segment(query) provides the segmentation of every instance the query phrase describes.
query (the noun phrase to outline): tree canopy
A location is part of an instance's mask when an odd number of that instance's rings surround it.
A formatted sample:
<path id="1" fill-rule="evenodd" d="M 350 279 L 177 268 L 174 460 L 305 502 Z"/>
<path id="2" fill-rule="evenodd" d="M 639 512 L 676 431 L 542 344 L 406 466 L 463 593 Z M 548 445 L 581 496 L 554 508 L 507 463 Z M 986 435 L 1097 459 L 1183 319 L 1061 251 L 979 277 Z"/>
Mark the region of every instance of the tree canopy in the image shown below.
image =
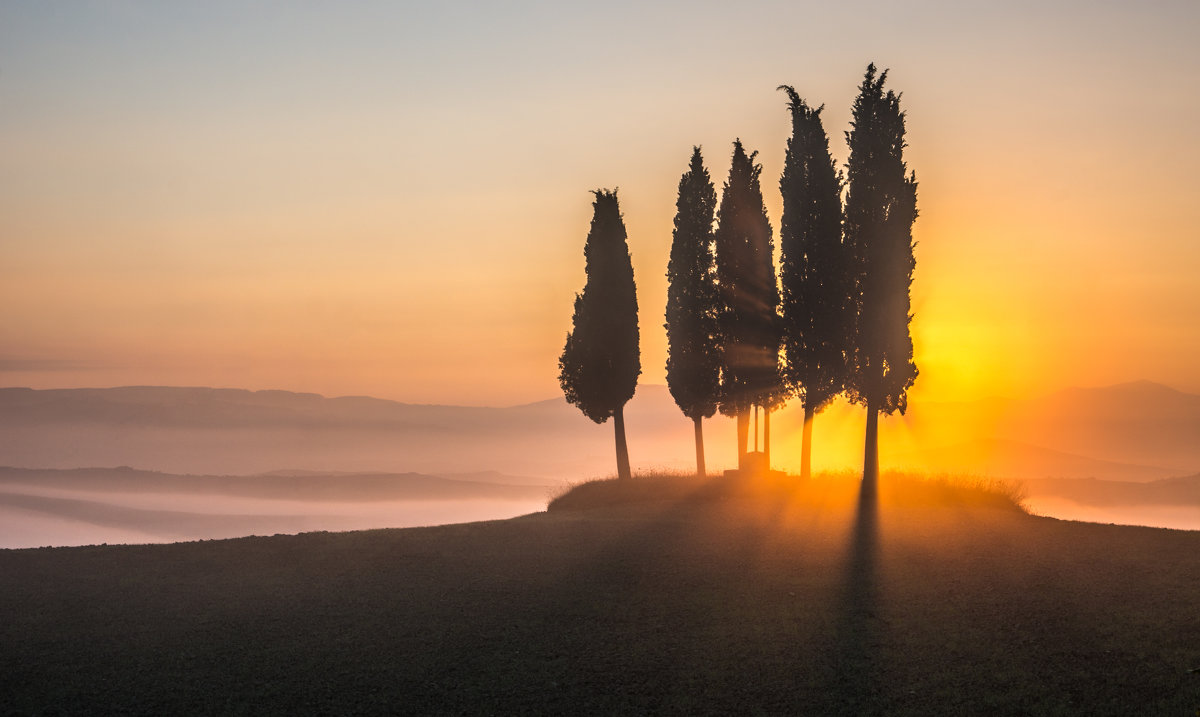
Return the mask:
<path id="1" fill-rule="evenodd" d="M 847 361 L 854 324 L 851 278 L 842 239 L 842 178 L 832 158 L 821 118 L 822 107 L 812 108 L 789 86 L 780 86 L 788 95 L 792 121 L 792 135 L 787 144 L 784 168 L 780 181 L 783 207 L 780 232 L 781 339 L 787 383 L 794 394 L 800 397 L 807 412 L 819 412 L 843 390 L 846 381 Z"/>
<path id="2" fill-rule="evenodd" d="M 853 107 L 852 129 L 846 133 L 850 153 L 847 166 L 848 191 L 845 210 L 845 239 L 850 252 L 856 284 L 857 319 L 847 396 L 853 401 L 867 406 L 869 411 L 904 413 L 907 407 L 907 389 L 912 386 L 918 373 L 913 358 L 913 344 L 910 333 L 910 289 L 915 263 L 912 227 L 917 215 L 915 173 L 909 173 L 903 157 L 905 143 L 905 115 L 900 109 L 900 95 L 883 88 L 888 72 L 877 74 L 874 64 L 870 64 Z"/>
<path id="3" fill-rule="evenodd" d="M 576 295 L 572 323 L 559 363 L 561 384 L 567 401 L 576 406 L 591 420 L 601 424 L 615 414 L 634 394 L 640 373 L 639 336 L 636 291 L 626 232 L 615 191 L 595 190 L 594 216 L 584 249 L 587 279 L 582 293 Z"/>
<path id="4" fill-rule="evenodd" d="M 694 147 L 688 170 L 680 178 L 668 272 L 668 293 L 665 325 L 668 347 L 666 374 L 669 391 L 683 413 L 693 419 L 710 417 L 716 412 L 720 388 L 720 341 L 718 319 L 720 306 L 717 292 L 713 243 L 713 224 L 716 205 L 716 193 L 699 147 Z"/>
<path id="5" fill-rule="evenodd" d="M 729 175 L 723 190 L 715 235 L 717 283 L 721 299 L 720 329 L 723 343 L 720 411 L 726 415 L 738 415 L 757 405 L 771 405 L 779 394 L 777 310 L 779 299 L 773 263 L 772 229 L 765 210 L 760 183 L 761 165 L 754 162 L 758 152 L 747 154 L 741 142 L 736 140 Z"/>

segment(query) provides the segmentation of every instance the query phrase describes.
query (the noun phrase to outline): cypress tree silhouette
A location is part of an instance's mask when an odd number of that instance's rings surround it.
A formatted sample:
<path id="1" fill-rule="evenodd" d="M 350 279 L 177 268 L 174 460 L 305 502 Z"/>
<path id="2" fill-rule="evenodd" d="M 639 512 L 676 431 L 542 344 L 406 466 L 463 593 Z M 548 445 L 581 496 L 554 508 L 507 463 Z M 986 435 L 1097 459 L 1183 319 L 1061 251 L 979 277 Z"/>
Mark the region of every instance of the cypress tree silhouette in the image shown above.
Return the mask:
<path id="1" fill-rule="evenodd" d="M 779 343 L 777 313 L 779 300 L 773 263 L 772 231 L 763 202 L 760 183 L 761 166 L 754 162 L 757 152 L 747 155 L 741 142 L 736 140 L 729 175 L 722 195 L 715 234 L 717 280 L 722 306 L 720 325 L 722 340 L 721 413 L 737 417 L 739 467 L 745 467 L 750 410 L 761 407 L 771 408 L 778 403 L 781 391 L 778 361 Z M 757 451 L 757 420 L 755 426 L 755 447 Z"/>
<path id="2" fill-rule="evenodd" d="M 587 279 L 582 293 L 576 295 L 572 323 L 559 363 L 560 380 L 566 399 L 596 423 L 603 423 L 611 416 L 614 420 L 618 478 L 627 479 L 631 476 L 622 407 L 634 394 L 640 370 L 639 341 L 636 290 L 626 233 L 619 207 L 616 191 L 596 190 L 593 217 L 584 249 Z"/>
<path id="3" fill-rule="evenodd" d="M 863 481 L 873 491 L 878 475 L 878 413 L 906 412 L 908 389 L 919 375 L 913 359 L 913 345 L 910 333 L 910 289 L 915 263 L 912 227 L 917 215 L 915 173 L 909 173 L 903 159 L 905 116 L 900 109 L 900 96 L 892 91 L 883 92 L 887 71 L 877 76 L 873 63 L 867 69 L 853 108 L 852 130 L 846 133 L 850 152 L 847 166 L 849 190 L 845 209 L 845 241 L 851 257 L 856 284 L 857 319 L 847 392 L 849 399 L 867 407 Z"/>
<path id="4" fill-rule="evenodd" d="M 792 117 L 792 135 L 787 144 L 784 170 L 780 180 L 783 208 L 780 233 L 781 327 L 785 377 L 791 391 L 802 400 L 803 412 L 801 475 L 805 479 L 811 475 L 811 441 L 813 418 L 843 390 L 847 377 L 847 355 L 850 351 L 854 318 L 851 300 L 852 281 L 842 240 L 842 178 L 830 154 L 829 143 L 820 116 L 824 106 L 813 109 L 790 86 L 778 87 L 787 93 Z"/>
<path id="5" fill-rule="evenodd" d="M 666 374 L 669 391 L 682 412 L 694 422 L 697 475 L 704 478 L 705 466 L 702 420 L 714 414 L 720 394 L 720 345 L 718 319 L 720 308 L 716 282 L 713 237 L 714 212 L 716 208 L 716 193 L 708 171 L 704 166 L 700 148 L 694 146 L 689 167 L 680 180 L 668 273 L 668 295 L 665 315 L 668 346 Z"/>

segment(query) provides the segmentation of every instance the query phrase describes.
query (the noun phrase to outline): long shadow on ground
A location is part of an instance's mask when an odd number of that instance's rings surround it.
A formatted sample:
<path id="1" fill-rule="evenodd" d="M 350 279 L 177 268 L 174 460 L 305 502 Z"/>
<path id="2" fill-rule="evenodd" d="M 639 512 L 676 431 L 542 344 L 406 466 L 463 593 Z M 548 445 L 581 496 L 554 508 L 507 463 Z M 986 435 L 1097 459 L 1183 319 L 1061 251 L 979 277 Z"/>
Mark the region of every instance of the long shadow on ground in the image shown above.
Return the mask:
<path id="1" fill-rule="evenodd" d="M 1046 714 L 1190 714 L 1200 703 L 1200 627 L 1195 587 L 1200 577 L 1200 534 L 1068 524 L 989 510 L 874 506 L 852 492 L 810 493 L 809 497 L 681 501 L 438 528 L 307 535 L 156 546 L 0 551 L 0 693 L 15 713 L 303 713 Z"/>
<path id="2" fill-rule="evenodd" d="M 874 483 L 864 481 L 860 487 L 845 569 L 844 597 L 841 605 L 835 647 L 836 694 L 840 696 L 838 707 L 849 713 L 865 714 L 878 707 L 877 697 L 886 691 L 881 683 L 885 673 L 880 668 L 881 629 L 877 608 L 879 599 L 878 552 L 878 495 Z"/>

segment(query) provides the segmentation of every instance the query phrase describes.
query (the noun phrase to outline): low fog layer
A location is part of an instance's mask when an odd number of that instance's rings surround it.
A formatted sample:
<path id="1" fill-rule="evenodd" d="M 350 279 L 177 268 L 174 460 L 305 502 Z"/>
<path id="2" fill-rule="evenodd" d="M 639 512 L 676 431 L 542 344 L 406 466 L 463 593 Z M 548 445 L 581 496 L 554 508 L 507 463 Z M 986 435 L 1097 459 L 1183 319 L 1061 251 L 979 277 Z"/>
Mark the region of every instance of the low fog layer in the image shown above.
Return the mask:
<path id="1" fill-rule="evenodd" d="M 492 471 L 550 481 L 575 480 L 613 473 L 612 424 L 595 425 L 560 398 L 506 409 L 413 405 L 362 397 L 326 398 L 312 394 L 224 389 L 136 387 L 132 388 L 35 391 L 27 389 L 0 389 L 0 465 L 53 468 L 126 465 L 175 473 L 248 474 L 290 468 L 326 471 L 453 473 Z M 1097 389 L 1071 389 L 1028 401 L 1001 400 L 911 405 L 907 415 L 881 420 L 881 463 L 885 467 L 1023 478 L 1103 478 L 1113 480 L 1147 480 L 1200 473 L 1200 397 L 1144 382 Z M 641 386 L 626 410 L 631 460 L 635 468 L 693 468 L 692 423 L 680 413 L 664 386 Z M 814 433 L 814 469 L 860 468 L 863 410 L 837 402 L 818 417 Z M 798 465 L 800 412 L 792 405 L 772 417 L 774 465 L 788 471 Z M 734 428 L 727 418 L 706 420 L 706 452 L 711 468 L 733 466 Z"/>
<path id="2" fill-rule="evenodd" d="M 508 408 L 410 405 L 362 397 L 332 398 L 279 391 L 136 387 L 66 390 L 0 389 L 0 465 L 50 470 L 0 469 L 0 547 L 100 542 L 152 542 L 287 532 L 411 526 L 507 517 L 543 509 L 550 494 L 566 482 L 611 475 L 614 465 L 611 425 L 595 425 L 561 399 Z M 1036 400 L 913 405 L 906 416 L 884 420 L 880 459 L 885 468 L 1023 479 L 1033 512 L 1073 519 L 1200 529 L 1200 477 L 1161 480 L 1200 471 L 1200 398 L 1147 382 L 1098 389 L 1064 391 Z M 691 422 L 681 415 L 663 386 L 641 386 L 626 411 L 631 456 L 635 469 L 692 470 L 694 459 Z M 861 461 L 862 410 L 838 403 L 819 416 L 814 434 L 815 469 L 856 469 Z M 790 470 L 797 460 L 800 414 L 792 406 L 772 417 L 773 463 Z M 706 454 L 712 472 L 734 464 L 732 421 L 718 417 L 706 421 Z M 81 466 L 123 466 L 145 469 L 71 470 Z"/>
<path id="3" fill-rule="evenodd" d="M 1079 521 L 1160 527 L 1200 531 L 1200 474 L 1148 482 L 1134 482 L 1087 479 L 1027 479 L 1022 481 L 1027 497 L 1024 505 L 1034 514 Z"/>
<path id="4" fill-rule="evenodd" d="M 84 544 L 166 542 L 326 530 L 333 531 L 429 525 L 507 518 L 543 510 L 554 487 L 463 481 L 420 475 L 334 475 L 184 476 L 120 469 L 53 471 L 0 469 L 0 547 L 13 548 Z"/>
<path id="5" fill-rule="evenodd" d="M 1049 495 L 1035 495 L 1026 500 L 1025 505 L 1032 514 L 1062 519 L 1107 524 L 1144 526 L 1182 530 L 1200 530 L 1200 505 L 1192 504 L 1173 505 L 1159 504 L 1131 504 L 1127 505 L 1097 504 L 1086 500 L 1080 501 Z"/>

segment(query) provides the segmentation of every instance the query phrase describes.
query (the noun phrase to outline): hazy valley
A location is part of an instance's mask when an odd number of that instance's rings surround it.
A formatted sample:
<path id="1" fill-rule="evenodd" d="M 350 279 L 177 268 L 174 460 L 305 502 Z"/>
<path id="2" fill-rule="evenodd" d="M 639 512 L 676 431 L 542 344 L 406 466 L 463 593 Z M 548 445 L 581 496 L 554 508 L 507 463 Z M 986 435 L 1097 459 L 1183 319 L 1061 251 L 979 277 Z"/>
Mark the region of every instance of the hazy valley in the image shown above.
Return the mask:
<path id="1" fill-rule="evenodd" d="M 416 405 L 364 397 L 326 398 L 315 394 L 202 388 L 129 387 L 108 389 L 0 389 L 0 464 L 34 468 L 69 468 L 124 465 L 167 472 L 247 475 L 284 469 L 369 472 L 467 473 L 493 471 L 557 482 L 606 475 L 612 471 L 611 424 L 594 425 L 561 398 L 505 408 Z M 881 460 L 886 467 L 1024 478 L 1094 478 L 1141 481 L 1200 473 L 1200 397 L 1146 381 L 1103 388 L 1065 390 L 1035 399 L 913 404 L 905 415 L 882 420 Z M 682 416 L 663 385 L 641 385 L 626 411 L 632 461 L 638 467 L 688 470 L 694 466 L 691 422 Z M 814 469 L 854 468 L 861 460 L 862 409 L 837 402 L 816 418 Z M 772 417 L 773 463 L 786 471 L 798 454 L 800 412 L 790 405 Z M 731 420 L 718 416 L 704 422 L 709 465 L 726 468 L 734 463 Z"/>
<path id="2" fill-rule="evenodd" d="M 0 390 L 0 465 L 11 466 L 0 471 L 0 545 L 8 547 L 109 542 L 155 542 L 261 534 L 410 526 L 509 517 L 542 509 L 550 495 L 565 484 L 611 473 L 611 426 L 592 424 L 561 399 L 503 408 L 414 405 L 364 397 L 325 398 L 314 394 L 199 388 L 127 387 L 110 389 Z M 924 472 L 981 475 L 1023 480 L 1032 511 L 1064 518 L 1200 529 L 1200 445 L 1200 397 L 1147 382 L 1095 389 L 1071 389 L 1037 399 L 913 405 L 906 416 L 884 420 L 883 466 Z M 693 462 L 691 424 L 680 415 L 664 386 L 641 386 L 627 412 L 634 466 L 644 469 L 689 470 Z M 825 470 L 854 469 L 860 452 L 861 409 L 838 403 L 817 418 L 815 466 Z M 789 407 L 772 417 L 774 465 L 786 470 L 795 458 L 800 415 Z M 706 422 L 706 445 L 710 470 L 733 465 L 732 422 L 718 416 Z"/>

